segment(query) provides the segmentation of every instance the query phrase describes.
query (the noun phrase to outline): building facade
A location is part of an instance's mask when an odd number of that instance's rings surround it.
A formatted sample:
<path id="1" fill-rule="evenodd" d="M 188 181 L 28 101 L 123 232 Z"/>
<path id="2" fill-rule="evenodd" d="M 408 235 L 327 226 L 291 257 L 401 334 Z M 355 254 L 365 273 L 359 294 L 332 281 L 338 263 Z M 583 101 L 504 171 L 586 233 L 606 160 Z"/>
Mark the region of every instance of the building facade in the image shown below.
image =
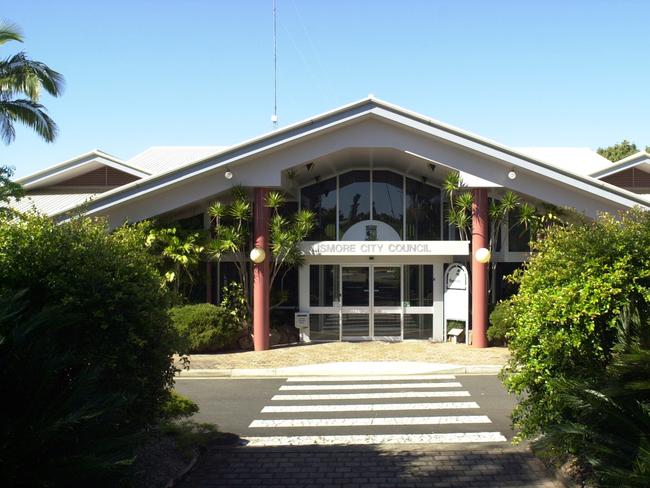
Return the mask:
<path id="1" fill-rule="evenodd" d="M 485 346 L 488 302 L 506 291 L 501 279 L 529 256 L 524 228 L 504 223 L 493 246 L 490 266 L 477 251 L 488 248 L 488 204 L 512 190 L 532 206 L 568 207 L 593 219 L 600 211 L 613 213 L 635 206 L 648 207 L 647 153 L 613 164 L 586 148 L 510 148 L 371 97 L 242 143 L 227 147 L 156 147 L 125 161 L 97 150 L 20 179 L 29 196 L 14 205 L 20 210 L 36 209 L 63 221 L 74 211 L 107 218 L 111 227 L 151 218 L 207 229 L 211 225 L 206 210 L 215 199 L 226 199 L 234 184 L 246 188 L 256 203 L 253 227 L 257 247 L 268 250 L 269 212 L 262 203 L 269 190 L 280 190 L 287 196 L 289 209 L 307 208 L 315 213 L 317 224 L 309 239 L 300 245 L 305 257 L 304 266 L 291 271 L 279 285 L 289 294 L 284 321 L 293 322 L 294 311 L 307 339 L 312 341 L 361 340 L 447 339 L 452 329 L 465 329 L 465 339 L 480 347 Z M 463 241 L 447 220 L 448 202 L 441 185 L 450 172 L 458 172 L 473 197 L 471 237 Z M 257 349 L 268 348 L 270 312 L 269 259 L 252 264 L 255 341 Z M 219 263 L 206 263 L 201 284 L 195 291 L 197 298 L 217 302 L 222 284 L 234 278 L 233 265 L 226 257 Z M 488 282 L 494 291 L 488 298 Z"/>

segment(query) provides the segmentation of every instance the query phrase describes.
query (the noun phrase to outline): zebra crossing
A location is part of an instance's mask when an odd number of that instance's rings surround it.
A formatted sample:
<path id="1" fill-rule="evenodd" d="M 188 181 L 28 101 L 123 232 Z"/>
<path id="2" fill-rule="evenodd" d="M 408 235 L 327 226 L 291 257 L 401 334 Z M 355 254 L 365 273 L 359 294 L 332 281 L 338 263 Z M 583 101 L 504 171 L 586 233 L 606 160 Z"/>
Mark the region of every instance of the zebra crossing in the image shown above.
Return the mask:
<path id="1" fill-rule="evenodd" d="M 497 443 L 506 442 L 506 438 L 501 432 L 491 429 L 492 420 L 482 412 L 479 404 L 456 376 L 448 374 L 431 374 L 427 375 L 289 377 L 260 412 L 247 428 L 252 435 L 244 437 L 247 446 L 398 444 L 436 444 Z"/>

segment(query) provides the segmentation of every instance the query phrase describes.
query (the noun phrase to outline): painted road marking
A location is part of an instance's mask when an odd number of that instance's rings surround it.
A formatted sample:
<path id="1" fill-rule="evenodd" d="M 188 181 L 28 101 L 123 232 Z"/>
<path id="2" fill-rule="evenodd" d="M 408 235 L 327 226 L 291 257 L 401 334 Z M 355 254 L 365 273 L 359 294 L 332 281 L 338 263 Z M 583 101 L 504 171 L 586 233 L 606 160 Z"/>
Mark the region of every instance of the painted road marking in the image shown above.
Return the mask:
<path id="1" fill-rule="evenodd" d="M 318 436 L 285 436 L 249 437 L 244 440 L 247 446 L 256 447 L 289 446 L 320 445 L 357 445 L 380 444 L 429 444 L 472 443 L 492 443 L 507 442 L 506 438 L 499 432 L 471 432 L 467 433 L 412 434 L 402 435 L 340 435 Z"/>
<path id="2" fill-rule="evenodd" d="M 434 425 L 491 423 L 491 419 L 484 415 L 466 416 L 445 416 L 423 417 L 388 417 L 366 418 L 334 418 L 312 419 L 286 419 L 264 420 L 254 420 L 249 426 L 249 428 L 275 428 L 298 427 L 329 427 L 352 426 L 384 426 L 407 425 Z"/>
<path id="3" fill-rule="evenodd" d="M 419 391 L 417 392 L 391 392 L 369 393 L 351 393 L 329 394 L 281 394 L 275 395 L 270 399 L 273 401 L 288 401 L 311 400 L 350 400 L 363 399 L 410 398 L 429 398 L 452 397 L 470 397 L 469 391 L 435 391 L 431 392 L 425 391 Z"/>
<path id="4" fill-rule="evenodd" d="M 408 403 L 386 404 L 364 404 L 330 405 L 319 405 L 265 406 L 260 413 L 292 413 L 315 412 L 340 412 L 363 411 L 388 411 L 411 410 L 431 410 L 454 409 L 476 409 L 480 407 L 477 402 L 437 402 L 435 403 Z"/>
<path id="5" fill-rule="evenodd" d="M 393 380 L 397 381 L 406 380 L 447 380 L 456 379 L 456 376 L 451 374 L 433 374 L 429 375 L 401 375 L 369 376 L 331 376 L 321 377 L 317 376 L 295 377 L 291 377 L 287 378 L 287 382 L 335 382 L 358 381 L 388 381 Z"/>
<path id="6" fill-rule="evenodd" d="M 301 390 L 359 390 L 382 389 L 401 389 L 410 388 L 417 389 L 440 388 L 455 388 L 462 387 L 461 382 L 441 382 L 433 383 L 430 382 L 426 383 L 405 383 L 359 384 L 327 385 L 283 385 L 278 390 L 285 391 L 292 390 L 296 391 Z"/>

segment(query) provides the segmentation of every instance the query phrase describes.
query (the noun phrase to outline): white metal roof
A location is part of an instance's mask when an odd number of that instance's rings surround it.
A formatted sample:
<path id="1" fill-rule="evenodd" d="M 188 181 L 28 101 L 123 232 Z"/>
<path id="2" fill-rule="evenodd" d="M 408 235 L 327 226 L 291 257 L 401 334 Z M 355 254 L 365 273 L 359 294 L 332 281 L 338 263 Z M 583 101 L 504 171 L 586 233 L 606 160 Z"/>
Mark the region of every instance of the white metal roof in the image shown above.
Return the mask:
<path id="1" fill-rule="evenodd" d="M 584 174 L 574 172 L 557 163 L 553 164 L 519 150 L 498 143 L 375 98 L 370 97 L 228 147 L 220 152 L 133 182 L 102 194 L 93 201 L 87 211 L 89 215 L 105 213 L 109 209 L 140 198 L 184 181 L 194 180 L 203 175 L 219 171 L 225 166 L 238 164 L 265 152 L 288 146 L 302 139 L 310 138 L 316 134 L 360 120 L 378 119 L 404 127 L 415 128 L 423 134 L 446 140 L 458 145 L 497 159 L 511 166 L 554 181 L 565 186 L 570 186 L 616 205 L 630 207 L 636 204 L 646 205 L 647 201 L 639 195 L 605 183 Z M 589 149 L 590 153 L 587 159 L 592 165 L 594 161 L 602 162 Z M 575 167 L 576 163 L 565 163 Z"/>
<path id="2" fill-rule="evenodd" d="M 634 167 L 636 167 L 650 173 L 648 166 L 650 165 L 650 155 L 645 151 L 639 151 L 616 162 L 607 167 L 592 173 L 591 176 L 601 179 L 602 178 L 625 170 Z"/>
<path id="3" fill-rule="evenodd" d="M 611 167 L 613 163 L 588 147 L 519 147 L 514 149 L 520 152 L 528 155 L 552 165 L 570 172 L 581 175 L 590 175 L 601 170 Z"/>
<path id="4" fill-rule="evenodd" d="M 16 210 L 22 212 L 26 212 L 35 211 L 47 215 L 59 214 L 69 209 L 74 208 L 84 203 L 97 196 L 99 193 L 50 193 L 48 194 L 35 194 L 26 196 L 17 201 L 10 202 L 10 206 Z"/>
<path id="5" fill-rule="evenodd" d="M 151 174 L 157 174 L 169 171 L 216 154 L 227 148 L 226 146 L 153 146 L 126 161 L 127 163 Z"/>

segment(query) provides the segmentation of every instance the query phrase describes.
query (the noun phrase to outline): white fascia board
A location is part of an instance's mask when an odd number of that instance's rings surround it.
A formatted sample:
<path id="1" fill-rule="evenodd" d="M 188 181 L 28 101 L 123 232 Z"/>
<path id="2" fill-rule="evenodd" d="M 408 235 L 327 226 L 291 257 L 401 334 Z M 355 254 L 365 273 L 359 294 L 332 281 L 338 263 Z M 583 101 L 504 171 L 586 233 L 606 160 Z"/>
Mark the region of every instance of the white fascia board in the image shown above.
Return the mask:
<path id="1" fill-rule="evenodd" d="M 398 124 L 407 126 L 487 156 L 499 160 L 515 169 L 519 168 L 548 178 L 592 194 L 609 201 L 628 207 L 639 205 L 647 207 L 649 203 L 636 194 L 588 176 L 581 176 L 551 165 L 516 151 L 506 146 L 470 134 L 466 132 L 457 133 L 448 127 L 438 127 L 436 123 L 413 120 L 401 114 L 378 107 L 371 111 L 385 120 L 392 120 Z"/>
<path id="2" fill-rule="evenodd" d="M 611 166 L 591 174 L 592 177 L 599 179 L 606 177 L 642 164 L 650 162 L 650 155 L 644 151 L 641 151 L 625 158 L 615 163 Z"/>
<path id="3" fill-rule="evenodd" d="M 548 178 L 597 196 L 607 201 L 628 207 L 636 205 L 648 206 L 648 202 L 635 194 L 589 177 L 584 177 L 550 165 L 495 142 L 373 98 L 367 98 L 286 127 L 243 142 L 229 148 L 222 153 L 199 160 L 186 166 L 142 179 L 104 193 L 93 202 L 87 214 L 95 214 L 148 193 L 155 192 L 172 184 L 176 184 L 225 166 L 233 167 L 248 158 L 275 149 L 367 116 L 371 116 L 422 132 L 500 161 L 513 169 L 522 169 Z"/>
<path id="4" fill-rule="evenodd" d="M 368 115 L 368 111 L 361 111 L 331 122 L 281 138 L 281 134 L 274 132 L 231 147 L 221 153 L 202 159 L 178 169 L 174 169 L 139 180 L 103 193 L 94 201 L 94 205 L 85 214 L 90 215 L 100 213 L 108 208 L 124 203 L 145 194 L 156 192 L 172 184 L 177 184 L 187 180 L 218 169 L 227 167 L 231 169 L 235 168 L 241 161 L 265 152 L 273 150 L 319 132 L 334 128 Z M 324 117 L 309 119 L 305 125 L 315 124 L 321 121 Z M 265 144 L 260 144 L 264 138 L 274 138 L 275 140 Z M 303 129 L 297 125 L 292 126 L 294 130 Z M 111 198 L 122 193 L 125 195 L 115 198 Z M 351 109 L 355 108 L 361 103 L 356 103 Z"/>

